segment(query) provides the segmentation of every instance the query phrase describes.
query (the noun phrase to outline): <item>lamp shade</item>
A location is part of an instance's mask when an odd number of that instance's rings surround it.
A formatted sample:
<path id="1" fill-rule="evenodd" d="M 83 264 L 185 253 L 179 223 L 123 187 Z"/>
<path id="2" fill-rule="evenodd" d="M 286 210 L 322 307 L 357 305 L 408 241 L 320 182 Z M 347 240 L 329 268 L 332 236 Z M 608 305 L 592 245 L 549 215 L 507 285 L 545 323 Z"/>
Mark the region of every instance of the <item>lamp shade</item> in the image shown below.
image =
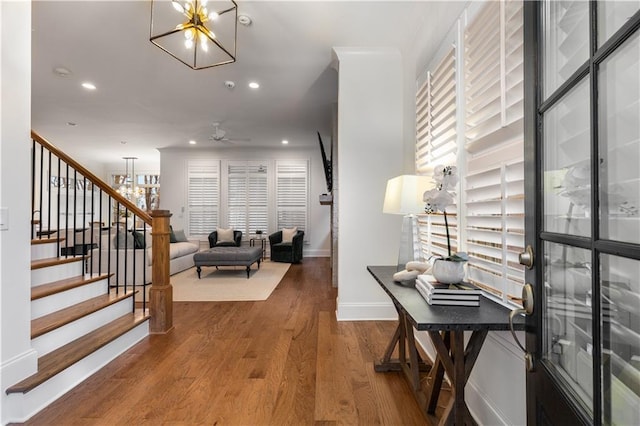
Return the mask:
<path id="1" fill-rule="evenodd" d="M 431 177 L 414 175 L 402 175 L 388 180 L 386 190 L 383 208 L 383 213 L 407 215 L 424 212 L 423 194 L 432 184 Z"/>

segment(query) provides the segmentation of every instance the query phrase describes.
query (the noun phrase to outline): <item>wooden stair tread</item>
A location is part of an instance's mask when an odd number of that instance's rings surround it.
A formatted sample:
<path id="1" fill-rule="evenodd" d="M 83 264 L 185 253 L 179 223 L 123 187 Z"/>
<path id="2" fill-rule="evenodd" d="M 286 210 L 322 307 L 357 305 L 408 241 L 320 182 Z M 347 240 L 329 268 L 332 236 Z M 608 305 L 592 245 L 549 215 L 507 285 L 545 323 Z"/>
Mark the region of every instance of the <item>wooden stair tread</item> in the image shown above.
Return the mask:
<path id="1" fill-rule="evenodd" d="M 63 264 L 82 261 L 89 256 L 70 256 L 68 257 L 57 257 L 40 259 L 31 261 L 31 270 L 37 269 Z"/>
<path id="2" fill-rule="evenodd" d="M 63 242 L 65 239 L 65 237 L 55 237 L 47 236 L 47 237 L 31 239 L 31 243 L 32 245 L 45 244 L 51 244 L 59 242 Z"/>
<path id="3" fill-rule="evenodd" d="M 32 287 L 31 292 L 31 301 L 35 300 L 65 291 L 95 282 L 107 278 L 114 274 L 101 274 L 92 276 L 81 275 L 60 280 Z"/>
<path id="4" fill-rule="evenodd" d="M 38 370 L 35 374 L 12 386 L 6 390 L 6 394 L 15 393 L 26 393 L 35 388 L 60 372 L 106 345 L 148 319 L 148 314 L 141 310 L 136 310 L 136 312 L 127 314 L 65 345 L 54 351 L 43 356 L 38 359 Z"/>
<path id="5" fill-rule="evenodd" d="M 109 306 L 132 296 L 137 291 L 119 292 L 112 291 L 112 292 L 95 297 L 33 320 L 31 322 L 31 339 L 35 338 L 79 319 L 83 317 L 98 311 L 103 308 Z"/>

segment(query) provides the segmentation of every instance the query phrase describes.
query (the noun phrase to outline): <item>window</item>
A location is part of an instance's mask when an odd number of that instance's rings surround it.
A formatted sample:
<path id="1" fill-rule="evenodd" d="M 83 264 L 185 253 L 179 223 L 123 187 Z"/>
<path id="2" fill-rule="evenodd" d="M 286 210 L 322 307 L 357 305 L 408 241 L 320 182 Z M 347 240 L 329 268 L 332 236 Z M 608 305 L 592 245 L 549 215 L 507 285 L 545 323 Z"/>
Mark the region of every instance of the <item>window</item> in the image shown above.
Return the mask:
<path id="1" fill-rule="evenodd" d="M 217 227 L 219 223 L 218 219 L 219 215 L 219 161 L 189 161 L 187 166 L 188 180 L 187 204 L 188 206 L 188 232 L 191 237 L 205 237 Z"/>
<path id="2" fill-rule="evenodd" d="M 470 281 L 493 293 L 504 301 L 520 297 L 524 280 L 524 269 L 518 262 L 518 254 L 524 250 L 524 174 L 523 151 L 523 22 L 521 1 L 510 0 L 499 2 L 488 2 L 465 31 L 465 123 L 466 177 L 465 181 L 466 243 L 469 258 L 467 274 Z"/>
<path id="3" fill-rule="evenodd" d="M 309 186 L 309 160 L 276 160 L 254 161 L 232 160 L 192 160 L 187 162 L 187 216 L 189 236 L 203 239 L 218 227 L 228 227 L 242 231 L 245 239 L 251 238 L 258 230 L 268 234 L 285 227 L 297 227 L 301 230 L 308 230 Z"/>
<path id="4" fill-rule="evenodd" d="M 456 215 L 454 206 L 446 208 L 453 251 L 466 251 L 469 255 L 467 266 L 467 279 L 507 302 L 514 297 L 520 297 L 524 278 L 523 268 L 518 262 L 518 253 L 524 250 L 523 85 L 523 63 L 522 2 L 518 0 L 505 0 L 498 2 L 486 2 L 464 30 L 463 40 L 458 40 L 463 67 L 457 67 L 455 46 L 448 51 L 417 91 L 417 128 L 416 167 L 417 173 L 430 175 L 435 165 L 459 165 L 461 180 Z M 446 234 L 442 216 L 422 215 L 419 219 L 424 253 L 428 255 L 446 255 Z M 463 122 L 464 134 L 456 134 L 456 122 Z M 462 73 L 459 80 L 463 87 L 456 87 L 457 73 Z"/>
<path id="5" fill-rule="evenodd" d="M 456 50 L 453 46 L 445 55 L 433 72 L 428 72 L 426 80 L 421 86 L 417 95 L 417 132 L 416 167 L 418 174 L 431 175 L 435 166 L 440 165 L 445 166 L 456 165 L 457 145 L 456 116 L 457 112 L 456 101 L 456 63 L 455 58 Z M 423 252 L 426 258 L 433 255 L 440 256 L 448 256 L 447 231 L 444 215 L 440 214 L 419 215 L 418 221 Z M 447 219 L 452 253 L 457 251 L 458 241 L 456 205 L 447 207 Z"/>
<path id="6" fill-rule="evenodd" d="M 149 211 L 159 208 L 160 198 L 160 175 L 156 174 L 136 174 L 136 186 L 139 188 L 142 195 L 138 198 L 137 203 L 142 210 Z"/>
<path id="7" fill-rule="evenodd" d="M 276 229 L 296 227 L 300 230 L 306 230 L 308 217 L 308 161 L 292 161 L 276 161 L 276 198 L 277 220 Z"/>
<path id="8" fill-rule="evenodd" d="M 433 72 L 427 73 L 427 78 L 418 91 L 417 98 L 417 132 L 416 167 L 419 174 L 430 175 L 435 165 L 455 165 L 457 149 L 456 118 L 456 76 L 455 47 L 452 47 Z"/>
<path id="9" fill-rule="evenodd" d="M 243 236 L 248 238 L 258 230 L 266 232 L 268 228 L 268 167 L 266 162 L 243 161 L 239 162 L 230 161 L 227 166 L 227 226 L 243 232 Z"/>

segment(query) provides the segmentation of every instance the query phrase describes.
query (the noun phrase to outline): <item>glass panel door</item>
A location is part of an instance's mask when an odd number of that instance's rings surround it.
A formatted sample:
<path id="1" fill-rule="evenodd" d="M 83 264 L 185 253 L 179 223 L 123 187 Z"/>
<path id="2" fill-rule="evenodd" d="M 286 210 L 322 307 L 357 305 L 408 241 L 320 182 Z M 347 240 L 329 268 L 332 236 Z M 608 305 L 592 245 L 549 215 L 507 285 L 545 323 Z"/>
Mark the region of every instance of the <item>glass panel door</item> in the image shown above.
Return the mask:
<path id="1" fill-rule="evenodd" d="M 585 236 L 589 236 L 591 231 L 590 215 L 591 209 L 591 189 L 589 102 L 589 79 L 587 77 L 544 114 L 543 120 L 544 132 L 544 227 L 545 231 Z"/>
<path id="2" fill-rule="evenodd" d="M 593 395 L 592 364 L 593 343 L 592 338 L 592 308 L 590 251 L 561 244 L 546 242 L 544 249 L 546 256 L 544 267 L 545 307 L 545 330 L 543 357 L 547 362 L 547 366 L 558 382 L 565 383 L 569 391 L 591 416 L 593 411 L 592 402 Z"/>
<path id="3" fill-rule="evenodd" d="M 599 179 L 600 209 L 599 232 L 601 238 L 616 243 L 640 244 L 640 125 L 640 34 L 637 30 L 635 34 L 629 38 L 600 64 L 598 70 L 599 149 L 600 161 Z M 640 424 L 640 317 L 640 261 L 611 254 L 599 255 L 600 265 L 601 310 L 600 319 L 602 380 L 601 387 L 603 424 Z"/>
<path id="4" fill-rule="evenodd" d="M 599 48 L 606 41 L 627 22 L 632 19 L 633 15 L 640 9 L 640 0 L 606 0 L 598 2 L 597 8 L 598 18 L 598 42 Z"/>
<path id="5" fill-rule="evenodd" d="M 627 41 L 600 65 L 598 75 L 600 92 L 599 97 L 601 170 L 600 187 L 600 228 L 602 238 L 631 243 L 640 243 L 640 221 L 637 216 L 640 204 L 640 33 Z"/>
<path id="6" fill-rule="evenodd" d="M 547 98 L 567 80 L 581 66 L 586 62 L 589 57 L 589 2 L 582 0 L 575 0 L 571 1 L 558 0 L 543 2 L 543 40 L 544 78 L 543 85 L 545 98 Z"/>
<path id="7" fill-rule="evenodd" d="M 525 2 L 525 241 L 532 248 L 534 263 L 525 273 L 525 280 L 533 286 L 534 313 L 527 317 L 527 424 L 640 425 L 640 261 L 640 3 L 634 0 L 629 2 L 563 1 L 546 0 L 542 2 Z"/>
<path id="8" fill-rule="evenodd" d="M 603 424 L 640 425 L 640 364 L 640 287 L 638 280 L 640 273 L 640 261 L 611 255 L 602 255 L 600 261 L 602 270 L 600 283 L 602 288 L 601 301 L 602 308 L 601 321 L 602 327 L 601 331 L 602 369 L 603 375 L 601 389 L 603 396 Z"/>

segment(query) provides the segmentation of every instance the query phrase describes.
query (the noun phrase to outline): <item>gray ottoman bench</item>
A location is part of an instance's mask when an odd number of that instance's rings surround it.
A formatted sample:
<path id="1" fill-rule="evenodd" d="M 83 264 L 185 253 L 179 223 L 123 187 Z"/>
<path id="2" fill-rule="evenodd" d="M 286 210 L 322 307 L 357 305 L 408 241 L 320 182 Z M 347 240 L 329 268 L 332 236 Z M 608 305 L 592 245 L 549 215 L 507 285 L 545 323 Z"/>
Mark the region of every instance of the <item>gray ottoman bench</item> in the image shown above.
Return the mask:
<path id="1" fill-rule="evenodd" d="M 194 263 L 197 268 L 198 278 L 201 278 L 201 266 L 246 266 L 247 275 L 249 279 L 250 267 L 253 263 L 257 262 L 259 270 L 263 250 L 259 247 L 243 247 L 225 246 L 223 247 L 214 247 L 194 254 Z"/>

